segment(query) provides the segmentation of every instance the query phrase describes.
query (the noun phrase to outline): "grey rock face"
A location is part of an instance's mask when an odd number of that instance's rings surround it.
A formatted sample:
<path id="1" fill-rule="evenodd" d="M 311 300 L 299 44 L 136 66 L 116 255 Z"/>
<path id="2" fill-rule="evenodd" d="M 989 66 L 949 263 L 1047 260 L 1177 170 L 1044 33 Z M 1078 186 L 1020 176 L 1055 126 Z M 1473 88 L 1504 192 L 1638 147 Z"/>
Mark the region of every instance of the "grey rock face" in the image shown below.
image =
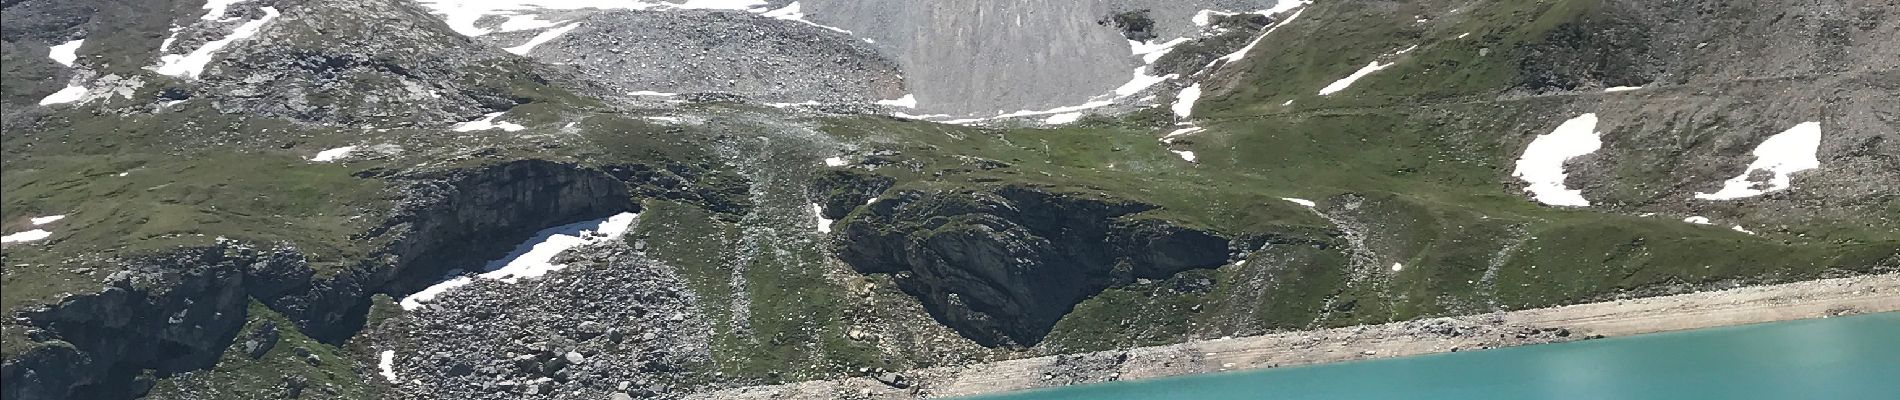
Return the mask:
<path id="1" fill-rule="evenodd" d="M 520 82 L 546 82 L 550 79 L 539 66 L 496 49 L 479 45 L 455 33 L 410 2 L 394 0 L 349 1 L 309 1 L 280 5 L 282 16 L 268 24 L 257 36 L 237 43 L 209 67 L 193 92 L 214 102 L 219 111 L 334 124 L 412 125 L 435 126 L 472 119 L 490 110 L 504 110 L 524 101 L 524 93 L 515 93 L 513 85 Z"/>
<path id="2" fill-rule="evenodd" d="M 184 249 L 146 259 L 124 260 L 131 268 L 115 275 L 100 292 L 69 297 L 57 304 L 22 313 L 31 325 L 44 328 L 57 338 L 5 363 L 0 373 L 7 383 L 0 391 L 9 399 L 64 398 L 128 398 L 142 391 L 134 384 L 135 372 L 147 368 L 166 374 L 209 367 L 216 362 L 244 322 L 247 297 L 244 290 L 245 270 L 260 258 L 254 249 L 225 241 L 215 246 Z"/>
<path id="3" fill-rule="evenodd" d="M 1226 263 L 1230 241 L 1214 234 L 1131 217 L 1154 207 L 1144 204 L 1082 198 L 1019 187 L 1005 187 L 992 192 L 934 193 L 905 192 L 868 206 L 868 211 L 841 222 L 837 256 L 862 273 L 894 273 L 899 287 L 920 300 L 935 318 L 967 337 L 986 346 L 1030 346 L 1038 343 L 1075 304 L 1109 287 L 1141 278 L 1163 278 L 1189 268 L 1212 268 Z"/>
<path id="4" fill-rule="evenodd" d="M 1153 24 L 1146 32 L 1162 40 L 1194 36 L 1199 29 L 1189 21 L 1199 9 L 1249 11 L 1270 8 L 1277 0 L 1173 1 L 1135 0 L 1034 1 L 957 0 L 924 2 L 868 2 L 852 0 L 802 0 L 808 19 L 852 31 L 857 36 L 870 39 L 902 64 L 907 92 L 915 95 L 920 107 L 911 114 L 948 114 L 960 116 L 986 116 L 1021 110 L 1042 110 L 1085 103 L 1092 97 L 1107 93 L 1127 82 L 1141 62 L 1134 57 L 1121 27 L 1103 20 L 1117 13 L 1144 11 Z"/>
<path id="5" fill-rule="evenodd" d="M 869 45 L 849 35 L 793 21 L 775 19 L 744 12 L 724 11 L 614 11 L 595 13 L 574 23 L 579 27 L 554 40 L 536 47 L 529 55 L 541 61 L 573 66 L 580 74 L 612 89 L 617 94 L 644 91 L 675 93 L 715 92 L 739 95 L 759 102 L 780 103 L 822 102 L 827 103 L 860 103 L 902 95 L 902 81 L 897 66 Z"/>

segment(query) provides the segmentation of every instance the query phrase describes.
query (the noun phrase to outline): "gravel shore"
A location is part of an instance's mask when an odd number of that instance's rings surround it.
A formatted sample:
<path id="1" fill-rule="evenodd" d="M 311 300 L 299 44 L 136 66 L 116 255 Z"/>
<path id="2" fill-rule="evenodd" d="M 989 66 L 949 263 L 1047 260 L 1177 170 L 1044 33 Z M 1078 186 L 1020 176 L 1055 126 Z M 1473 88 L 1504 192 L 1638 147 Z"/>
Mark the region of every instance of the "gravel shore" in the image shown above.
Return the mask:
<path id="1" fill-rule="evenodd" d="M 696 399 L 894 399 L 962 396 L 1108 381 L 1406 356 L 1748 324 L 1869 313 L 1900 311 L 1900 274 L 1882 274 L 1567 306 L 1309 331 L 1300 331 L 1071 355 L 1040 357 L 958 367 L 931 368 L 877 376 L 731 389 L 695 395 Z"/>

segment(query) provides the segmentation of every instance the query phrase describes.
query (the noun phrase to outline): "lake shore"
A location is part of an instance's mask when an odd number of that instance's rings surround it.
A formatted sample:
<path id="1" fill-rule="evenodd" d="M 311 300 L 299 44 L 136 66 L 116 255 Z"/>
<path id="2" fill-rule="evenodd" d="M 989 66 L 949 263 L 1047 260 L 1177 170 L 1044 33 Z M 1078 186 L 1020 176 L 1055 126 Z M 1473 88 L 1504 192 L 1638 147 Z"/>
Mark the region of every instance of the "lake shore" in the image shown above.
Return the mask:
<path id="1" fill-rule="evenodd" d="M 1556 307 L 1244 337 L 1194 341 L 1177 344 L 1057 356 L 1046 356 L 964 366 L 929 368 L 902 372 L 902 389 L 869 376 L 738 388 L 688 396 L 695 399 L 898 399 L 964 396 L 1090 383 L 1429 354 L 1738 325 L 1867 313 L 1900 311 L 1900 274 L 1891 273 Z"/>

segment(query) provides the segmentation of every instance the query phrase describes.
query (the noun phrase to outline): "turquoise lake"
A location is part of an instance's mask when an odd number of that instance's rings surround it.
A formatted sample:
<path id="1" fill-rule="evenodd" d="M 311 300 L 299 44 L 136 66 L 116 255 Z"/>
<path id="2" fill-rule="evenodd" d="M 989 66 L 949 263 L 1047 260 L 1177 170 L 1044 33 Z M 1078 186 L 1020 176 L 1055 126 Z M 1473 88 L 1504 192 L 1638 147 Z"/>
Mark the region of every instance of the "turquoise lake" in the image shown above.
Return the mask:
<path id="1" fill-rule="evenodd" d="M 1426 399 L 1430 400 L 1547 399 L 1633 399 L 1688 400 L 1703 399 L 1900 400 L 1900 313 L 1876 314 L 1729 327 L 1491 350 L 1167 378 L 1035 390 L 972 398 L 981 400 L 1260 399 Z"/>

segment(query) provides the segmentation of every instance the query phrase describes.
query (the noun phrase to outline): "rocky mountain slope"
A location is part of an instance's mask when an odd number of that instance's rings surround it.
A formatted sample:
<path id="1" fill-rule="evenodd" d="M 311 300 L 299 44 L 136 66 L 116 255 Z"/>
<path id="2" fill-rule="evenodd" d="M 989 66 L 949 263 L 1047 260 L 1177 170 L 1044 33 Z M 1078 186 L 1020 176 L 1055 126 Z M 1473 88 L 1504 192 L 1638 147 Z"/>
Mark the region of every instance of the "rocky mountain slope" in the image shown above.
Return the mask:
<path id="1" fill-rule="evenodd" d="M 5 399 L 444 398 L 676 398 L 744 386 L 861 375 L 899 383 L 889 372 L 1255 334 L 1392 322 L 1900 270 L 1900 44 L 1900 7 L 1881 1 L 1648 2 L 1619 0 L 1099 1 L 1076 5 L 967 0 L 874 7 L 861 1 L 647 0 L 583 5 L 535 0 L 193 0 L 142 2 L 17 0 L 4 3 L 0 212 Z"/>

